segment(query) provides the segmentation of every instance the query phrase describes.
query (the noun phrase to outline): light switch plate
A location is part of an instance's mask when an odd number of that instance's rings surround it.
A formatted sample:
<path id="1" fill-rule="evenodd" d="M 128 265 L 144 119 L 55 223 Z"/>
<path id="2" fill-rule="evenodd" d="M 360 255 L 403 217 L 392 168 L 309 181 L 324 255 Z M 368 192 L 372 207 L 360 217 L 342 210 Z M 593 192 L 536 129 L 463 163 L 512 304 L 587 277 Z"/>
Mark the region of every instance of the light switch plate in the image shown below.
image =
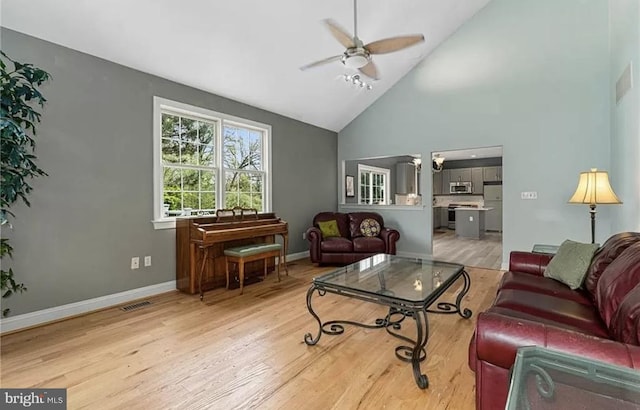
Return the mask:
<path id="1" fill-rule="evenodd" d="M 521 192 L 521 199 L 526 200 L 533 200 L 537 199 L 537 192 L 535 191 L 532 191 L 528 192 Z"/>

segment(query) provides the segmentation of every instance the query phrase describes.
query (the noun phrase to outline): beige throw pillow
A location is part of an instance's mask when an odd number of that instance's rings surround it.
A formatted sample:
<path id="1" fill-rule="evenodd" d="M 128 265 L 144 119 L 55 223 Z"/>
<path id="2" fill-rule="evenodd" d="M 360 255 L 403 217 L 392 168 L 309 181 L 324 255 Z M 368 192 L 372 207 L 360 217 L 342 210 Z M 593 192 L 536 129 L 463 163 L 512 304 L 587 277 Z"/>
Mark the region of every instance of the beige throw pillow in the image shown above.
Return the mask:
<path id="1" fill-rule="evenodd" d="M 565 240 L 559 248 L 555 256 L 551 259 L 544 272 L 544 276 L 560 281 L 575 290 L 581 286 L 591 262 L 592 258 L 599 246 L 596 244 L 588 244 Z"/>

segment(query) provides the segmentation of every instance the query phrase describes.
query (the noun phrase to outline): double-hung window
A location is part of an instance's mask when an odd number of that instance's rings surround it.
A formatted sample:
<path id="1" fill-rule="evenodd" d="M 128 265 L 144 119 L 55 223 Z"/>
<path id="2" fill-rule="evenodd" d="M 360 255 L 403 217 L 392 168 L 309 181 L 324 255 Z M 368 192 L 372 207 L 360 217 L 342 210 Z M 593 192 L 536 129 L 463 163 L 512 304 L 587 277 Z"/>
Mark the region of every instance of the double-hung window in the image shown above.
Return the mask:
<path id="1" fill-rule="evenodd" d="M 216 210 L 237 207 L 254 208 L 261 212 L 270 211 L 270 126 L 185 104 L 154 97 L 154 226 L 158 229 L 175 227 L 175 216 L 190 214 L 215 214 Z"/>
<path id="2" fill-rule="evenodd" d="M 358 164 L 359 186 L 358 203 L 363 204 L 389 204 L 389 190 L 390 170 L 366 165 Z"/>

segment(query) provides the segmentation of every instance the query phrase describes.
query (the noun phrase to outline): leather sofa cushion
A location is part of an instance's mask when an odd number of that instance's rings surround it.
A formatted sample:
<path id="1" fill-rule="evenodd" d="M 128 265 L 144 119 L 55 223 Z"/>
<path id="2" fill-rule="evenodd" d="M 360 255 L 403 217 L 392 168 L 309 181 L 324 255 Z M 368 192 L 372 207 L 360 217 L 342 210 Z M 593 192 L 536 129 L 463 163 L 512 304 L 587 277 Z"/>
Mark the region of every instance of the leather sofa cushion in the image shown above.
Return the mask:
<path id="1" fill-rule="evenodd" d="M 361 224 L 363 220 L 368 219 L 372 219 L 376 220 L 379 224 L 381 228 L 385 226 L 382 216 L 376 213 L 370 212 L 354 212 L 348 214 L 349 222 L 349 229 L 351 238 L 355 238 L 364 236 L 361 230 Z"/>
<path id="2" fill-rule="evenodd" d="M 339 237 L 330 237 L 323 240 L 320 245 L 322 252 L 333 253 L 344 253 L 353 252 L 354 250 L 353 242 L 347 238 Z"/>
<path id="3" fill-rule="evenodd" d="M 589 306 L 593 306 L 593 303 L 587 293 L 581 290 L 572 290 L 564 284 L 553 279 L 527 273 L 506 271 L 503 275 L 499 289 L 518 289 L 543 294 L 554 296 L 559 298 L 571 300 Z"/>
<path id="4" fill-rule="evenodd" d="M 611 236 L 596 253 L 593 258 L 591 264 L 584 281 L 583 286 L 591 296 L 592 300 L 596 301 L 596 288 L 601 275 L 608 266 L 623 252 L 631 245 L 640 241 L 640 233 L 632 232 L 623 232 Z"/>
<path id="5" fill-rule="evenodd" d="M 604 270 L 598 282 L 596 290 L 596 302 L 601 317 L 610 329 L 611 319 L 615 314 L 626 295 L 640 282 L 640 241 L 629 246 Z"/>
<path id="6" fill-rule="evenodd" d="M 378 253 L 385 253 L 385 243 L 381 238 L 377 237 L 363 237 L 357 237 L 353 239 L 353 249 L 355 252 Z"/>
<path id="7" fill-rule="evenodd" d="M 625 343 L 640 346 L 640 285 L 636 285 L 627 295 L 623 300 L 611 321 L 610 330 L 615 340 Z"/>
<path id="8" fill-rule="evenodd" d="M 513 289 L 504 289 L 499 291 L 498 295 L 493 306 L 505 308 L 531 315 L 538 319 L 531 319 L 538 321 L 544 320 L 561 325 L 567 325 L 579 329 L 583 332 L 609 339 L 610 337 L 608 330 L 600 318 L 598 313 L 594 306 L 589 306 L 570 300 L 559 298 L 554 296 L 521 290 Z"/>
<path id="9" fill-rule="evenodd" d="M 349 233 L 349 218 L 348 214 L 335 212 L 323 212 L 316 214 L 313 220 L 313 226 L 320 229 L 319 222 L 327 222 L 332 220 L 336 221 L 341 236 L 345 238 L 350 238 Z"/>
<path id="10" fill-rule="evenodd" d="M 511 309 L 493 306 L 486 311 L 487 312 L 498 314 L 512 318 L 526 320 L 562 329 L 569 330 L 585 334 L 602 338 L 610 339 L 610 336 L 604 327 L 593 327 L 577 326 L 570 324 L 560 322 L 551 319 L 543 318 L 535 314 L 518 311 Z"/>

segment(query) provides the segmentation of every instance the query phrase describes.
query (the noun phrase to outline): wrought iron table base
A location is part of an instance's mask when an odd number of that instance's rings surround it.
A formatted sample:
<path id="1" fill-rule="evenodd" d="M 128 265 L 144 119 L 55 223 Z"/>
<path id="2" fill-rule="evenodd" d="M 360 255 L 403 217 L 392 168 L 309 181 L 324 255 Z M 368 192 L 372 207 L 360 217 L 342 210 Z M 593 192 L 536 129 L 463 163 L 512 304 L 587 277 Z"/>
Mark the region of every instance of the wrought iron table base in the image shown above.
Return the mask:
<path id="1" fill-rule="evenodd" d="M 313 309 L 311 302 L 313 293 L 317 291 L 319 296 L 324 296 L 327 292 L 341 294 L 343 293 L 314 283 L 307 292 L 307 306 L 310 313 L 316 320 L 319 326 L 317 334 L 314 338 L 311 333 L 304 334 L 304 340 L 307 345 L 314 345 L 318 343 L 322 334 L 337 335 L 344 333 L 344 325 L 350 325 L 373 329 L 385 328 L 389 334 L 410 344 L 411 345 L 400 345 L 395 348 L 395 355 L 400 360 L 411 363 L 415 380 L 420 389 L 427 389 L 429 382 L 427 376 L 421 372 L 420 363 L 425 360 L 427 356 L 425 348 L 429 335 L 429 325 L 427 317 L 427 313 L 449 314 L 458 313 L 462 318 L 469 319 L 473 313 L 468 308 L 462 309 L 460 305 L 463 298 L 470 289 L 470 278 L 466 271 L 463 271 L 464 285 L 462 290 L 458 293 L 455 303 L 441 302 L 437 304 L 437 309 L 428 309 L 427 306 L 417 307 L 400 306 L 398 301 L 389 302 L 389 298 L 383 298 L 379 300 L 369 300 L 379 303 L 385 301 L 391 305 L 386 317 L 376 319 L 373 324 L 369 324 L 345 320 L 333 320 L 322 323 L 319 317 Z M 401 323 L 408 317 L 415 319 L 417 330 L 417 338 L 414 340 L 397 332 L 401 329 Z M 350 295 L 357 298 L 367 300 L 366 298 Z"/>

